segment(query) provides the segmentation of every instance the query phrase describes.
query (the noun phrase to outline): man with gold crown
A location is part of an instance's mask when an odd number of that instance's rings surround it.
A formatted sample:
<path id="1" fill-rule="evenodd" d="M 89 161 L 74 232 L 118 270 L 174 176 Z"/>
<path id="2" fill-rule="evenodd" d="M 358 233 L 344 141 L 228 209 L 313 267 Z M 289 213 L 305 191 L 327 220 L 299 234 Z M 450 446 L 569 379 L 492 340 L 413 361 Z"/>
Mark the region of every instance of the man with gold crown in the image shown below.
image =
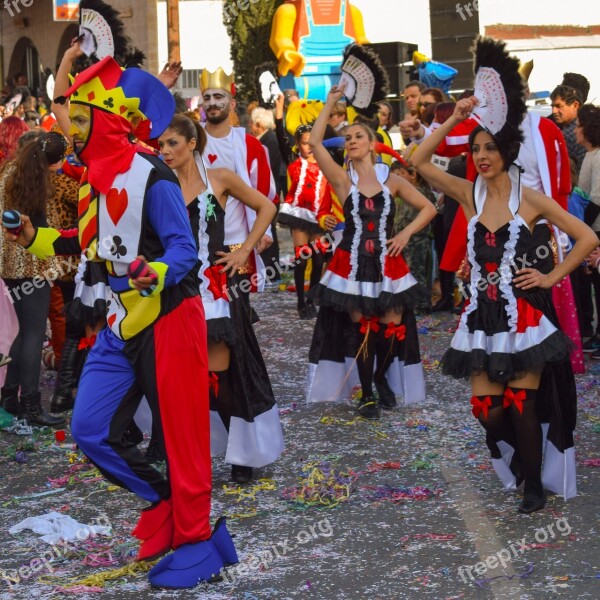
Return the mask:
<path id="1" fill-rule="evenodd" d="M 204 69 L 200 76 L 200 90 L 206 121 L 204 125 L 208 140 L 202 158 L 211 168 L 226 168 L 236 173 L 248 185 L 274 201 L 277 197 L 274 179 L 271 172 L 267 151 L 257 138 L 248 134 L 243 127 L 231 127 L 229 117 L 235 106 L 235 89 L 233 73 L 228 76 L 220 66 L 214 73 Z M 246 265 L 241 267 L 231 281 L 230 294 L 232 300 L 240 299 L 244 310 L 252 313 L 249 301 L 249 290 L 261 290 L 265 282 L 265 267 L 259 253 L 272 243 L 273 238 L 270 227 Z M 232 252 L 242 245 L 248 236 L 256 218 L 256 213 L 234 197 L 229 197 L 226 204 L 225 219 L 225 243 Z M 238 483 L 247 483 L 253 475 L 252 457 L 237 453 L 236 463 L 232 464 L 231 479 Z M 215 439 L 216 432 L 228 427 L 232 414 L 224 414 L 222 406 L 219 411 L 212 412 L 212 434 Z M 251 448 L 252 444 L 244 444 L 242 440 L 236 440 L 235 445 L 241 449 Z M 232 405 L 236 405 L 235 397 Z M 233 428 L 228 432 L 233 434 Z"/>
<path id="2" fill-rule="evenodd" d="M 77 75 L 69 88 L 65 68 L 58 71 L 56 93 L 69 100 L 70 134 L 76 153 L 86 167 L 80 189 L 78 228 L 67 230 L 33 227 L 28 217 L 22 214 L 23 232 L 12 238 L 38 257 L 86 253 L 89 259 L 101 263 L 107 286 L 107 327 L 100 332 L 86 362 L 78 390 L 71 424 L 74 440 L 109 481 L 128 489 L 149 503 L 132 533 L 142 541 L 136 560 L 152 560 L 175 549 L 151 569 L 148 576 L 153 587 L 190 588 L 202 581 L 213 581 L 225 565 L 237 562 L 236 551 L 222 519 L 212 532 L 210 528 L 211 475 L 206 324 L 195 276 L 197 252 L 181 192 L 174 174 L 156 157 L 130 141 L 133 118 L 149 119 L 152 137 L 158 137 L 167 127 L 174 113 L 174 101 L 166 87 L 150 74 L 135 68 L 123 70 L 110 55 Z M 142 396 L 146 396 L 166 448 L 168 478 L 154 469 L 125 435 Z"/>

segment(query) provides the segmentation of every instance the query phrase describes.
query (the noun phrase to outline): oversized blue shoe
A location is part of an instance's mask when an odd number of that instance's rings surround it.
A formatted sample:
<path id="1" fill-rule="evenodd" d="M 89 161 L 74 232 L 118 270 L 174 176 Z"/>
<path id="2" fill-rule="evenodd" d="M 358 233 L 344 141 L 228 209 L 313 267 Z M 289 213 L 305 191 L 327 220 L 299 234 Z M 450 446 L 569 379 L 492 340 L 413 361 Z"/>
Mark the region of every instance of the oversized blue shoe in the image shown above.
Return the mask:
<path id="1" fill-rule="evenodd" d="M 216 523 L 211 538 L 218 550 L 225 566 L 231 566 L 239 562 L 238 556 L 232 539 L 226 527 L 226 517 L 220 517 Z"/>
<path id="2" fill-rule="evenodd" d="M 220 572 L 224 567 L 224 563 L 217 547 L 212 539 L 192 544 L 185 544 L 164 558 L 149 571 L 148 578 L 151 585 L 155 587 L 175 589 L 192 588 L 202 582 L 211 582 L 218 581 L 221 577 Z"/>

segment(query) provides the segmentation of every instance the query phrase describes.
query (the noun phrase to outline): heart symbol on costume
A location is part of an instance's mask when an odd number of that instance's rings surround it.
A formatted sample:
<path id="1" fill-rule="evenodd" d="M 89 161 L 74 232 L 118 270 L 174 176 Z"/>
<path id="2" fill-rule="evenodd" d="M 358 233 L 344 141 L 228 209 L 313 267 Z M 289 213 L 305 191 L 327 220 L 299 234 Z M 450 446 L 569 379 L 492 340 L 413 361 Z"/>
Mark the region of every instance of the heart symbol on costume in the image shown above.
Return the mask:
<path id="1" fill-rule="evenodd" d="M 489 263 L 485 263 L 485 267 L 488 273 L 492 273 L 496 272 L 498 268 L 498 264 L 493 262 L 487 262 Z"/>
<path id="2" fill-rule="evenodd" d="M 106 202 L 107 210 L 112 221 L 116 226 L 127 209 L 128 203 L 128 197 L 126 189 L 117 190 L 116 188 L 111 188 L 106 196 Z"/>
<path id="3" fill-rule="evenodd" d="M 373 232 L 375 229 L 375 225 L 372 221 L 368 223 L 367 228 L 370 232 Z"/>
<path id="4" fill-rule="evenodd" d="M 116 314 L 112 314 L 107 318 L 107 322 L 109 326 L 111 329 L 117 317 L 117 315 Z"/>
<path id="5" fill-rule="evenodd" d="M 209 154 L 208 157 L 209 161 L 211 165 L 217 160 L 218 156 L 214 154 Z"/>

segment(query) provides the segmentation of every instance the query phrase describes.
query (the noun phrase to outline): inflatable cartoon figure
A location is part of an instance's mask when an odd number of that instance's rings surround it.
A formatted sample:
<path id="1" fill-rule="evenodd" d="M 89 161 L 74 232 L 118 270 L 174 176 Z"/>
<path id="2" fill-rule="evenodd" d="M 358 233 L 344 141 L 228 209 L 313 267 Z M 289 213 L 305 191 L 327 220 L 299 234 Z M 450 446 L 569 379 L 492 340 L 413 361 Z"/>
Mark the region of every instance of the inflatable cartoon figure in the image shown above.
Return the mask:
<path id="1" fill-rule="evenodd" d="M 340 67 L 344 48 L 353 41 L 362 44 L 369 43 L 365 35 L 362 15 L 358 9 L 350 4 L 350 0 L 288 0 L 275 11 L 273 20 L 270 41 L 270 46 L 278 61 L 278 72 L 282 76 L 279 82 L 280 89 L 296 89 L 301 98 L 319 99 L 324 101 L 331 86 L 337 82 L 341 74 Z"/>

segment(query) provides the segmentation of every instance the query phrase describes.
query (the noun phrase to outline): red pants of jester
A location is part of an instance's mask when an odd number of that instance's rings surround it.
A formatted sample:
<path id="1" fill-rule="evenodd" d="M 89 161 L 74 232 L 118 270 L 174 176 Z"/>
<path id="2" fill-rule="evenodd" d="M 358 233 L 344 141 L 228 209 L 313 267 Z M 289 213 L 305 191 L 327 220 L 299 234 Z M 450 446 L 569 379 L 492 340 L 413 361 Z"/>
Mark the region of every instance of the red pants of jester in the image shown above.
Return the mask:
<path id="1" fill-rule="evenodd" d="M 177 307 L 130 340 L 119 340 L 108 327 L 100 332 L 86 362 L 81 378 L 71 424 L 73 435 L 80 448 L 109 480 L 128 489 L 154 506 L 142 516 L 134 534 L 144 540 L 155 535 L 153 529 L 161 529 L 160 537 L 172 535 L 172 544 L 159 538 L 151 549 L 137 559 L 150 558 L 182 545 L 208 539 L 211 535 L 209 520 L 211 495 L 211 475 L 208 382 L 207 337 L 203 308 L 199 296 L 183 299 Z M 137 446 L 127 443 L 125 435 L 143 394 L 147 397 L 155 423 L 161 427 L 167 456 L 168 481 L 147 462 Z"/>

